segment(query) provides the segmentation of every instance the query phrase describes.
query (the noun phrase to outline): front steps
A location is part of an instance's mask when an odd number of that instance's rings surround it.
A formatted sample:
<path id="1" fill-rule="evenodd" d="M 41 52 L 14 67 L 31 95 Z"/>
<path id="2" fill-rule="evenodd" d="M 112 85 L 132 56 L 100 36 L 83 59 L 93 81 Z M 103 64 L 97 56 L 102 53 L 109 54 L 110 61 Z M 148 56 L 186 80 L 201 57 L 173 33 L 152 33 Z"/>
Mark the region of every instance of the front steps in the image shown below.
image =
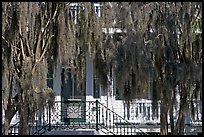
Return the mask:
<path id="1" fill-rule="evenodd" d="M 97 130 L 91 129 L 77 129 L 75 130 L 68 130 L 54 131 L 48 131 L 42 135 L 99 135 L 99 132 L 95 131 Z"/>

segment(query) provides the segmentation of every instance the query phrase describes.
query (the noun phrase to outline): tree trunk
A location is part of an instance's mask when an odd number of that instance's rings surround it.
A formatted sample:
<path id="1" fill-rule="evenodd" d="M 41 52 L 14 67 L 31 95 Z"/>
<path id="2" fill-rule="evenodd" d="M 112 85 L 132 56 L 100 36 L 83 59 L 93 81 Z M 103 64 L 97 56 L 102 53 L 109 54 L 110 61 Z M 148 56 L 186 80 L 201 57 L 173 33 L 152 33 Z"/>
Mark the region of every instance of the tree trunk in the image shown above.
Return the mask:
<path id="1" fill-rule="evenodd" d="M 163 101 L 161 101 L 161 103 L 160 110 L 161 108 L 160 115 L 160 134 L 163 135 L 167 135 L 168 133 L 168 126 L 167 115 L 168 109 L 167 104 Z"/>
<path id="2" fill-rule="evenodd" d="M 13 76 L 12 74 L 10 78 L 11 79 L 7 78 L 9 74 L 4 74 L 4 76 L 6 76 L 5 80 L 4 78 L 5 86 L 5 92 L 3 94 L 3 106 L 2 110 L 3 108 L 5 112 L 5 117 L 4 130 L 3 128 L 4 135 L 8 135 L 9 131 L 10 123 L 15 114 L 16 114 L 17 110 L 16 107 L 17 109 L 17 96 L 16 96 L 13 98 L 12 99 L 13 93 L 12 95 L 13 91 L 13 84 L 12 86 L 13 80 Z M 14 102 L 11 101 L 13 100 Z"/>
<path id="3" fill-rule="evenodd" d="M 4 135 L 8 135 L 9 131 L 9 130 L 11 119 L 8 115 L 5 115 L 5 119 L 4 128 Z"/>
<path id="4" fill-rule="evenodd" d="M 8 135 L 9 131 L 10 123 L 12 119 L 16 113 L 17 111 L 16 106 L 11 105 L 11 103 L 8 103 L 7 110 L 5 110 L 5 116 L 4 131 L 4 135 Z M 9 100 L 8 102 L 10 102 Z"/>
<path id="5" fill-rule="evenodd" d="M 19 115 L 20 119 L 19 128 L 19 135 L 28 135 L 28 126 L 29 114 L 28 112 L 29 110 L 28 100 L 25 96 L 24 98 L 22 97 L 26 95 L 25 94 L 24 92 L 27 92 L 23 90 L 19 84 L 20 91 L 19 89 L 20 93 L 20 100 Z"/>
<path id="6" fill-rule="evenodd" d="M 28 113 L 28 105 L 25 101 L 23 104 L 22 102 L 22 107 L 20 109 L 20 116 L 19 131 L 19 135 L 28 135 L 28 129 L 29 131 L 28 124 L 28 119 L 29 121 L 28 116 L 29 118 Z"/>
<path id="7" fill-rule="evenodd" d="M 177 135 L 182 135 L 184 134 L 185 118 L 186 114 L 187 100 L 187 89 L 183 86 L 185 85 L 182 85 L 181 92 L 180 106 L 179 111 L 179 115 L 174 131 L 174 133 L 172 134 Z"/>
<path id="8" fill-rule="evenodd" d="M 180 110 L 179 113 L 179 117 L 176 124 L 173 134 L 176 135 L 180 135 L 184 134 L 184 126 L 185 122 L 184 124 L 185 120 L 185 112 L 182 110 Z"/>
<path id="9" fill-rule="evenodd" d="M 171 107 L 169 111 L 170 123 L 171 130 L 171 134 L 173 134 L 174 128 L 174 124 L 173 111 L 173 105 L 171 105 Z"/>
<path id="10" fill-rule="evenodd" d="M 179 135 L 184 135 L 185 121 L 185 117 L 186 117 L 184 112 L 184 116 L 183 114 L 182 119 L 180 125 L 179 131 Z"/>
<path id="11" fill-rule="evenodd" d="M 172 134 L 177 135 L 183 135 L 184 133 L 185 118 L 185 109 L 184 105 L 179 106 L 181 107 L 179 113 L 179 118 L 178 118 L 174 131 L 174 133 Z"/>

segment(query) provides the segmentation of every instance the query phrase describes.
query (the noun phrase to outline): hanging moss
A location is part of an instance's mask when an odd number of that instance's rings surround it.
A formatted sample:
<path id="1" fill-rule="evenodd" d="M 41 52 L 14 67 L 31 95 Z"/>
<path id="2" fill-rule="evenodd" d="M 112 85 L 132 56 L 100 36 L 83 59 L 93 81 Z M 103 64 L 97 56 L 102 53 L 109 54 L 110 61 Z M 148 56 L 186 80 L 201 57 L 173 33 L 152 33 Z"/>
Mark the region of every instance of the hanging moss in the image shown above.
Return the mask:
<path id="1" fill-rule="evenodd" d="M 40 95 L 44 97 L 49 94 L 49 103 L 53 97 L 53 92 L 45 88 L 46 84 L 45 80 L 48 66 L 57 64 L 66 68 L 71 68 L 72 77 L 77 73 L 76 77 L 78 85 L 78 89 L 85 90 L 86 70 L 86 55 L 90 55 L 94 61 L 94 71 L 101 84 L 105 87 L 109 86 L 112 68 L 115 72 L 116 76 L 116 85 L 119 92 L 127 101 L 143 97 L 147 90 L 147 83 L 150 81 L 155 87 L 151 91 L 153 100 L 153 104 L 158 100 L 162 99 L 168 101 L 179 81 L 190 86 L 194 86 L 195 81 L 202 81 L 201 77 L 195 77 L 202 72 L 201 68 L 202 62 L 202 36 L 195 34 L 197 28 L 201 28 L 202 24 L 200 20 L 202 17 L 201 11 L 202 7 L 201 3 L 193 2 L 188 3 L 160 2 L 102 2 L 102 17 L 98 18 L 95 13 L 93 2 L 84 3 L 78 2 L 77 19 L 77 23 L 73 19 L 70 3 L 66 2 L 52 3 L 53 2 L 21 3 L 18 2 L 14 3 L 4 2 L 2 5 L 2 47 L 3 72 L 8 74 L 12 73 L 25 91 L 22 96 L 29 95 L 30 109 L 38 104 Z M 115 34 L 102 33 L 102 28 L 109 28 L 112 27 L 121 28 L 122 33 L 118 35 L 116 39 Z M 191 97 L 191 92 L 188 92 L 188 97 Z M 160 97 L 163 93 L 167 97 Z"/>

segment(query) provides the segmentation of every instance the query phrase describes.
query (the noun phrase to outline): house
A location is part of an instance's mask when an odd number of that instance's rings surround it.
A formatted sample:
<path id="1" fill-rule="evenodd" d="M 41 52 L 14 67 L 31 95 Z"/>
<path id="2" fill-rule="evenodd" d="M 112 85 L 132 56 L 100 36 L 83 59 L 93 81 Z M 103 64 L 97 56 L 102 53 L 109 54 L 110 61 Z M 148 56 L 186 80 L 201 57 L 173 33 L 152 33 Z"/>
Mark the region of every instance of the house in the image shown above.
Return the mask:
<path id="1" fill-rule="evenodd" d="M 117 92 L 116 86 L 115 74 L 113 70 L 113 76 L 110 80 L 111 84 L 108 88 L 108 92 L 103 90 L 101 86 L 97 83 L 97 79 L 94 78 L 94 74 L 93 59 L 88 53 L 86 56 L 86 79 L 85 84 L 86 86 L 85 91 L 78 91 L 76 87 L 76 76 L 72 77 L 70 68 L 66 72 L 64 66 L 57 66 L 56 72 L 49 72 L 47 80 L 48 87 L 52 87 L 56 94 L 55 101 L 55 110 L 53 111 L 47 108 L 42 114 L 44 115 L 36 114 L 36 125 L 42 126 L 48 124 L 48 126 L 54 125 L 53 129 L 59 127 L 63 128 L 72 127 L 80 128 L 79 125 L 84 127 L 87 125 L 89 129 L 93 126 L 95 128 L 100 128 L 96 126 L 100 126 L 102 131 L 105 127 L 112 126 L 112 128 L 107 132 L 117 132 L 119 126 L 121 130 L 126 130 L 129 134 L 135 125 L 141 127 L 136 129 L 136 132 L 141 132 L 138 130 L 142 130 L 144 132 L 159 132 L 160 130 L 158 125 L 160 124 L 160 108 L 154 115 L 152 112 L 152 106 L 151 101 L 147 95 L 147 98 L 138 100 L 134 100 L 131 104 L 129 109 L 127 109 L 125 102 L 122 100 Z M 202 102 L 196 102 L 199 103 L 196 110 L 198 115 L 194 121 L 202 121 Z M 110 30 L 103 29 L 105 33 L 118 33 L 122 32 L 120 29 L 110 28 Z M 100 18 L 101 14 L 100 11 L 101 7 L 99 4 L 95 4 L 96 12 Z M 190 116 L 190 111 L 188 115 L 185 122 L 189 124 L 193 122 Z M 77 4 L 78 3 L 74 3 L 72 10 L 72 14 L 76 14 Z M 16 115 L 12 121 L 12 125 L 18 122 L 18 115 Z M 142 128 L 142 126 L 152 126 L 156 129 L 151 129 L 147 127 Z M 130 126 L 126 129 L 120 126 L 126 125 Z M 68 79 L 65 78 L 65 73 L 68 73 Z M 174 114 L 175 119 L 178 117 L 178 113 Z M 38 132 L 34 129 L 32 129 L 32 133 Z M 118 131 L 118 133 L 124 133 L 126 132 Z M 158 108 L 160 107 L 158 101 Z M 76 17 L 75 20 L 76 23 Z"/>

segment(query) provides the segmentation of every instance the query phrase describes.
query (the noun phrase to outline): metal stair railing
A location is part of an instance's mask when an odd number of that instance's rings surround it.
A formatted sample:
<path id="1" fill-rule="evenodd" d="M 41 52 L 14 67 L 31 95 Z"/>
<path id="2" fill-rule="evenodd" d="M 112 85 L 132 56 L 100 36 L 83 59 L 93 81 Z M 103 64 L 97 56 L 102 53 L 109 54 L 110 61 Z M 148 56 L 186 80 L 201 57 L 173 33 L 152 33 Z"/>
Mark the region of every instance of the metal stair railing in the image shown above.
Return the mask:
<path id="1" fill-rule="evenodd" d="M 53 127 L 52 125 L 51 127 L 51 117 L 52 117 L 50 105 L 46 106 L 42 112 L 42 115 L 40 119 L 37 115 L 35 118 L 36 123 L 32 125 L 29 126 L 29 134 L 32 135 L 41 135 L 48 131 L 51 131 Z M 39 124 L 36 122 L 40 120 L 43 123 Z M 55 105 L 59 103 L 59 101 L 55 101 Z"/>
<path id="2" fill-rule="evenodd" d="M 41 135 L 47 131 L 48 129 L 49 131 L 48 126 L 48 124 L 40 126 L 35 126 L 29 125 L 29 135 Z M 18 122 L 13 125 L 9 127 L 9 131 L 8 135 L 19 135 L 19 123 L 21 122 Z M 32 134 L 31 129 L 32 129 L 35 128 L 36 129 Z"/>
<path id="3" fill-rule="evenodd" d="M 49 124 L 50 122 L 48 121 L 50 116 L 50 111 L 46 113 L 45 115 L 46 111 L 42 111 L 42 118 L 39 119 L 44 121 L 43 124 L 38 125 L 37 120 L 38 122 L 39 118 L 37 115 L 39 111 L 39 109 L 38 109 L 35 114 L 35 118 L 34 121 L 36 122 L 32 123 L 29 123 L 28 127 L 29 129 L 29 135 L 40 135 L 44 133 L 48 130 L 49 131 L 50 129 Z M 19 125 L 20 121 L 17 122 L 13 125 L 9 127 L 9 135 L 19 135 Z M 49 106 L 48 108 L 47 106 L 47 110 L 50 110 Z"/>
<path id="4" fill-rule="evenodd" d="M 79 100 L 71 101 L 68 100 L 63 103 L 63 105 L 60 116 L 62 120 L 62 122 L 57 124 L 50 124 L 48 125 L 52 125 L 52 131 L 57 130 L 63 130 L 84 129 L 93 129 L 100 132 L 100 131 L 104 133 L 104 134 L 108 134 L 117 135 L 117 134 L 122 135 L 144 135 L 148 134 L 144 132 L 134 125 L 104 105 L 97 100 L 95 101 L 77 101 Z M 60 117 L 53 114 L 51 119 L 57 119 L 57 117 Z M 64 118 L 67 121 L 63 121 Z"/>
<path id="5" fill-rule="evenodd" d="M 8 135 L 18 135 L 19 123 L 21 122 L 18 122 L 13 125 L 9 127 L 9 131 Z"/>
<path id="6" fill-rule="evenodd" d="M 133 123 L 131 123 L 116 113 L 112 110 L 108 108 L 108 107 L 101 103 L 97 100 L 96 101 L 96 110 L 98 113 L 98 115 L 96 115 L 96 121 L 97 119 L 96 125 L 96 131 L 98 127 L 99 130 L 105 129 L 110 133 L 112 133 L 114 135 L 148 135 L 147 133 L 143 132 L 140 128 L 136 127 Z M 104 123 L 102 124 L 97 125 L 97 123 Z"/>

